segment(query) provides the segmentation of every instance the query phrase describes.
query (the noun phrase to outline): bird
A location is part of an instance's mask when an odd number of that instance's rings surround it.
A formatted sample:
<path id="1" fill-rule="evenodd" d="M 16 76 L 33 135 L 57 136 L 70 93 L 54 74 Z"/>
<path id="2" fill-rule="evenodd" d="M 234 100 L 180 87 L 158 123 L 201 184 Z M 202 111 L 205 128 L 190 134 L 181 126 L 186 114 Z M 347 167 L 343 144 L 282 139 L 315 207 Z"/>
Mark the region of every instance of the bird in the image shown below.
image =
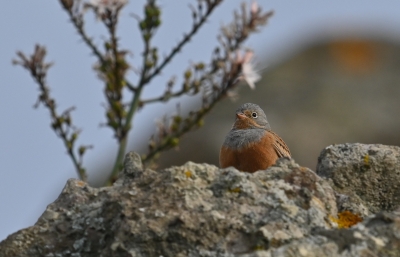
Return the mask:
<path id="1" fill-rule="evenodd" d="M 235 121 L 230 131 L 226 136 L 220 151 L 219 159 L 220 167 L 224 168 L 232 166 L 241 171 L 252 173 L 259 170 L 264 170 L 273 165 L 280 158 L 286 157 L 291 158 L 290 150 L 282 138 L 272 131 L 264 112 L 257 104 L 249 103 L 245 103 L 236 110 L 236 116 Z"/>

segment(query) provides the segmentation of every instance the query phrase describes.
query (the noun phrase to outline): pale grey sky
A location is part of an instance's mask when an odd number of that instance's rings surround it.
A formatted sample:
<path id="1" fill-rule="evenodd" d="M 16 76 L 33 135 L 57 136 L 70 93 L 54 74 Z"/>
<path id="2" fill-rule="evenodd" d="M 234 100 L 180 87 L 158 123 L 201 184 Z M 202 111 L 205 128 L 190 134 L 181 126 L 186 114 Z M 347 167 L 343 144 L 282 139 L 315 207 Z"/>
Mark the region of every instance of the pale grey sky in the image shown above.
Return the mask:
<path id="1" fill-rule="evenodd" d="M 49 74 L 48 81 L 52 89 L 51 93 L 58 100 L 60 111 L 74 104 L 78 108 L 73 114 L 75 122 L 83 131 L 79 143 L 95 145 L 95 149 L 87 154 L 86 163 L 92 176 L 98 161 L 107 153 L 117 147 L 109 129 L 99 127 L 99 123 L 104 121 L 102 85 L 92 70 L 95 59 L 75 31 L 58 1 L 3 1 L 3 6 L 0 10 L 0 76 L 2 80 L 0 96 L 0 165 L 1 169 L 0 188 L 0 240 L 4 239 L 7 235 L 25 227 L 33 225 L 48 205 L 57 198 L 68 178 L 76 177 L 71 161 L 65 153 L 64 147 L 49 126 L 49 116 L 47 110 L 41 107 L 37 110 L 31 109 L 37 98 L 37 86 L 26 71 L 11 64 L 17 50 L 32 54 L 35 43 L 44 44 L 48 50 L 48 60 L 56 62 Z M 325 1 L 317 0 L 299 1 L 279 0 L 261 1 L 260 5 L 266 10 L 274 9 L 275 13 L 267 26 L 258 34 L 252 37 L 247 45 L 255 49 L 260 62 L 270 65 L 281 60 L 308 42 L 315 36 L 349 34 L 369 34 L 396 39 L 400 38 L 400 1 L 388 1 L 347 0 Z M 233 7 L 239 7 L 240 0 L 227 0 L 216 12 L 205 27 L 183 51 L 180 55 L 149 88 L 145 95 L 157 95 L 163 88 L 157 87 L 174 74 L 180 76 L 191 61 L 209 60 L 211 50 L 216 43 L 216 34 L 221 24 L 226 24 L 231 20 Z M 160 53 L 166 53 L 181 37 L 183 32 L 188 31 L 191 25 L 188 3 L 193 1 L 164 1 L 159 2 L 163 9 L 163 25 L 159 31 L 154 43 L 160 46 Z M 141 15 L 144 1 L 131 1 L 123 11 L 119 34 L 122 39 L 122 45 L 133 52 L 133 64 L 138 64 L 142 46 L 137 29 L 137 22 L 128 14 L 133 13 Z M 140 112 L 136 118 L 132 141 L 142 136 L 136 133 L 153 124 L 156 118 L 164 114 L 160 105 L 155 105 Z M 101 44 L 105 34 L 102 24 L 89 15 L 87 21 L 87 32 L 95 37 L 95 42 Z M 135 81 L 135 77 L 132 73 L 131 80 Z"/>

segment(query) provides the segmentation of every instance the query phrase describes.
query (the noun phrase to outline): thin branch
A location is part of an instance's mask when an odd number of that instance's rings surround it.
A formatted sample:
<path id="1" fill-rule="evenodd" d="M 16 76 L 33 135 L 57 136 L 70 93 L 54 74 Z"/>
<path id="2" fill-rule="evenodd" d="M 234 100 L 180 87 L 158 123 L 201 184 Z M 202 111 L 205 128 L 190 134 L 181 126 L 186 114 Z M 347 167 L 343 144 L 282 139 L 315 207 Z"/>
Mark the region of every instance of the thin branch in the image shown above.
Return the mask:
<path id="1" fill-rule="evenodd" d="M 93 42 L 91 38 L 87 35 L 84 29 L 82 20 L 73 14 L 72 10 L 67 10 L 68 15 L 69 13 L 70 19 L 77 30 L 79 34 L 82 38 L 83 40 L 88 46 L 92 51 L 95 56 L 103 63 L 104 62 L 104 58 L 102 53 L 101 52 Z"/>
<path id="2" fill-rule="evenodd" d="M 141 101 L 141 105 L 158 102 L 165 102 L 167 100 L 181 96 L 186 93 L 187 93 L 187 90 L 183 89 L 182 89 L 179 91 L 171 94 L 165 95 L 164 95 L 157 97 L 144 100 Z"/>
<path id="3" fill-rule="evenodd" d="M 86 172 L 82 165 L 82 157 L 86 149 L 91 148 L 90 146 L 81 146 L 79 152 L 79 161 L 77 156 L 74 152 L 74 143 L 78 136 L 79 132 L 71 123 L 71 118 L 70 113 L 75 108 L 69 108 L 60 115 L 57 114 L 56 107 L 56 103 L 54 99 L 50 97 L 49 89 L 46 82 L 47 71 L 51 65 L 51 63 L 45 63 L 44 60 L 46 53 L 45 48 L 38 45 L 36 45 L 34 53 L 29 60 L 22 52 L 18 52 L 17 54 L 20 60 L 14 60 L 13 63 L 21 66 L 30 71 L 31 75 L 39 86 L 40 94 L 37 102 L 34 107 L 36 107 L 41 103 L 49 110 L 52 121 L 51 125 L 56 134 L 61 138 L 73 163 L 78 175 L 83 181 L 87 180 Z"/>
<path id="4" fill-rule="evenodd" d="M 134 93 L 138 92 L 137 91 L 137 88 L 130 83 L 130 82 L 125 80 L 126 85 L 129 90 Z"/>
<path id="5" fill-rule="evenodd" d="M 94 55 L 99 59 L 100 63 L 104 63 L 105 61 L 104 55 L 97 47 L 93 42 L 91 38 L 87 35 L 84 29 L 83 24 L 83 23 L 78 16 L 77 18 L 70 9 L 66 9 L 72 23 L 77 30 L 78 34 L 82 37 L 82 39 L 91 50 Z M 128 89 L 132 92 L 136 92 L 136 87 L 130 82 L 126 80 L 125 79 L 125 83 Z"/>
<path id="6" fill-rule="evenodd" d="M 162 63 L 158 65 L 148 77 L 146 78 L 145 83 L 146 83 L 150 82 L 152 78 L 159 74 L 163 69 L 173 58 L 178 52 L 180 52 L 184 45 L 188 43 L 201 27 L 207 20 L 214 10 L 222 1 L 223 0 L 219 1 L 216 1 L 208 6 L 210 7 L 208 9 L 207 7 L 207 12 L 202 16 L 198 22 L 194 24 L 191 31 L 183 37 L 183 38 L 171 51 L 165 58 Z"/>
<path id="7" fill-rule="evenodd" d="M 205 115 L 209 113 L 217 102 L 218 102 L 226 95 L 224 94 L 220 94 L 217 100 L 216 100 L 212 102 L 206 107 L 201 109 L 201 112 L 198 112 L 195 118 L 189 123 L 183 129 L 169 135 L 168 137 L 164 138 L 163 142 L 157 146 L 143 158 L 142 157 L 142 161 L 144 164 L 148 163 L 154 159 L 157 155 L 157 154 L 161 152 L 172 148 L 171 143 L 171 139 L 175 138 L 179 139 L 180 138 L 185 134 L 193 129 L 205 117 Z"/>
<path id="8" fill-rule="evenodd" d="M 192 95 L 198 94 L 200 85 L 207 80 L 209 76 L 217 71 L 217 67 L 213 67 L 215 68 L 208 72 L 209 73 L 200 77 L 200 78 L 195 80 L 196 82 L 191 84 L 197 84 L 198 86 L 199 87 L 188 86 L 190 77 L 185 77 L 184 80 L 182 87 L 180 90 L 174 93 L 171 93 L 171 89 L 174 83 L 174 78 L 169 81 L 168 82 L 167 89 L 165 93 L 163 95 L 149 99 L 141 100 L 141 106 L 145 105 L 146 104 L 158 102 L 165 102 L 171 100 L 171 99 L 179 97 L 185 94 Z M 204 67 L 204 63 L 200 63 L 200 65 L 194 65 L 194 69 L 196 70 L 198 66 Z M 193 73 L 189 70 L 184 73 L 188 73 L 192 74 Z"/>

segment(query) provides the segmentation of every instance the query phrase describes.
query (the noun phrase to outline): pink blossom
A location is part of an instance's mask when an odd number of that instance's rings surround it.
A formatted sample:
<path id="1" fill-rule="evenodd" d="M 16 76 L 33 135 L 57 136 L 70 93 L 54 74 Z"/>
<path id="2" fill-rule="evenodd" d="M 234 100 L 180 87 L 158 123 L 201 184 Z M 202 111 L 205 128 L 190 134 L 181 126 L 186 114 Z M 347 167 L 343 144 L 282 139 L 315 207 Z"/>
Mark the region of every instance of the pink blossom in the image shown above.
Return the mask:
<path id="1" fill-rule="evenodd" d="M 251 5 L 250 9 L 251 7 L 251 14 L 256 15 L 259 11 L 260 10 L 257 2 L 256 1 L 252 1 Z"/>

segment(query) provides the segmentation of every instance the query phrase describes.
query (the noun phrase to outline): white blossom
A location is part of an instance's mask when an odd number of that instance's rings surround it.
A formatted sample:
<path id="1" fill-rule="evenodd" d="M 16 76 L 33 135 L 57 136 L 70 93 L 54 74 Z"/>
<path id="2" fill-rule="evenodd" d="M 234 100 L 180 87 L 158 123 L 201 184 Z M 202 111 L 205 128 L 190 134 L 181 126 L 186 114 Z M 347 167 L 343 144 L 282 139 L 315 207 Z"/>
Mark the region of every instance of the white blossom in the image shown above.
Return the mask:
<path id="1" fill-rule="evenodd" d="M 127 4 L 128 0 L 90 0 L 89 6 L 90 6 L 95 10 L 96 14 L 98 17 L 102 17 L 104 15 L 108 12 L 115 13 L 126 4 Z"/>
<path id="2" fill-rule="evenodd" d="M 259 81 L 261 77 L 255 69 L 253 64 L 252 61 L 254 54 L 252 50 L 246 50 L 246 54 L 242 57 L 240 52 L 237 52 L 236 59 L 236 63 L 241 64 L 242 70 L 242 74 L 240 78 L 239 79 L 244 79 L 251 89 L 255 89 L 255 83 Z"/>

